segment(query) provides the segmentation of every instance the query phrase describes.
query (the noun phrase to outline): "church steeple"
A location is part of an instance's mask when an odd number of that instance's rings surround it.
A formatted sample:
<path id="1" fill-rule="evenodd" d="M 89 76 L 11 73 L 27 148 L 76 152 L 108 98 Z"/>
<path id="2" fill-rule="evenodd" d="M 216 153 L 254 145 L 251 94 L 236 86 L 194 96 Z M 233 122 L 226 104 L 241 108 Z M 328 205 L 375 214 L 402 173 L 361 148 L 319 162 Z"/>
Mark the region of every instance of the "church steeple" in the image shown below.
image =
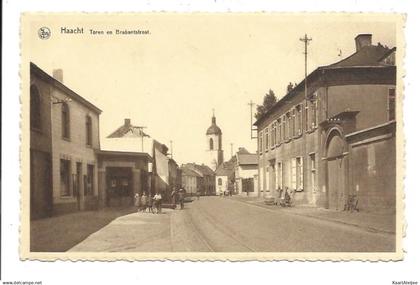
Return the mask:
<path id="1" fill-rule="evenodd" d="M 207 148 L 206 148 L 209 153 L 209 159 L 208 164 L 214 171 L 223 161 L 222 138 L 222 133 L 221 129 L 217 126 L 215 114 L 213 108 L 212 113 L 211 125 L 207 130 L 206 134 L 207 140 Z"/>

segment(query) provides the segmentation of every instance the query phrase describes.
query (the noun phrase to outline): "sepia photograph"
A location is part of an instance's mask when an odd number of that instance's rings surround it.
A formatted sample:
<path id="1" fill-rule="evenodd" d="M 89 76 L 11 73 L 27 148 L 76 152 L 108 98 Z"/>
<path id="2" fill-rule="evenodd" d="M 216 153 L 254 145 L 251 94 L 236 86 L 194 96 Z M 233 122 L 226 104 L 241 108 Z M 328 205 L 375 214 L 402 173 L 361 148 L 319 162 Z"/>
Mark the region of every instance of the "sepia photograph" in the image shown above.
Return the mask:
<path id="1" fill-rule="evenodd" d="M 404 17 L 398 14 L 316 13 L 109 13 L 26 13 L 21 15 L 21 225 L 20 258 L 25 259 L 50 260 L 397 260 L 403 259 L 404 210 L 403 201 L 404 151 L 402 118 L 404 37 L 403 32 Z"/>

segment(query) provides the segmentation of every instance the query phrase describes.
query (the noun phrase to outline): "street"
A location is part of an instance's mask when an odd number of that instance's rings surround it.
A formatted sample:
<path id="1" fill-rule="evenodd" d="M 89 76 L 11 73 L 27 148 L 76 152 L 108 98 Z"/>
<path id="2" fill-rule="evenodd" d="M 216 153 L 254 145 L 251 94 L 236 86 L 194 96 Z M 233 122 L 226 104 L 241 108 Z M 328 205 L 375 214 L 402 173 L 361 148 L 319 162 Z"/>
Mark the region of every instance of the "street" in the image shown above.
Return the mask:
<path id="1" fill-rule="evenodd" d="M 167 251 L 178 252 L 182 251 L 203 252 L 375 252 L 394 251 L 395 245 L 395 235 L 386 233 L 370 232 L 361 228 L 319 219 L 291 214 L 280 209 L 269 209 L 243 202 L 231 198 L 203 197 L 201 199 L 187 204 L 184 210 L 163 209 L 163 213 L 159 215 L 148 213 L 135 213 L 118 218 L 74 247 L 69 251 L 112 252 L 146 252 Z"/>

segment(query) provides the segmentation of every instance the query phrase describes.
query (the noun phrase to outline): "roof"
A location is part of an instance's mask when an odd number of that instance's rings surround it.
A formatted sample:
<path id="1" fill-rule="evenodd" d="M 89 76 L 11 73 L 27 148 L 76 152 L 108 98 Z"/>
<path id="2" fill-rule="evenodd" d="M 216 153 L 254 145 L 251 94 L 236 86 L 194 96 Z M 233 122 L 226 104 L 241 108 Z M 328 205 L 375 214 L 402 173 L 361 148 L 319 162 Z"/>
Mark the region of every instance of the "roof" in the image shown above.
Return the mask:
<path id="1" fill-rule="evenodd" d="M 363 68 L 387 68 L 391 66 L 384 63 L 383 60 L 397 50 L 395 47 L 390 49 L 379 44 L 377 46 L 373 45 L 363 47 L 348 57 L 330 65 L 318 67 L 307 76 L 307 81 L 310 82 L 311 80 L 320 76 L 324 70 Z M 275 110 L 280 106 L 290 100 L 290 98 L 298 94 L 298 90 L 304 90 L 305 83 L 305 79 L 304 79 L 287 93 L 271 108 L 258 119 L 253 125 L 257 126 Z"/>
<path id="2" fill-rule="evenodd" d="M 243 147 L 239 147 L 237 154 L 250 154 L 250 153 L 247 149 Z"/>
<path id="3" fill-rule="evenodd" d="M 373 45 L 363 47 L 358 51 L 354 53 L 348 57 L 340 61 L 330 65 L 323 67 L 325 68 L 348 67 L 376 66 L 380 66 L 385 65 L 381 62 L 383 58 L 391 53 L 396 50 L 395 48 L 391 49 L 380 44 L 375 46 Z"/>
<path id="4" fill-rule="evenodd" d="M 116 130 L 106 137 L 109 138 L 113 138 L 132 137 L 150 137 L 149 135 L 144 132 L 142 127 L 131 125 L 131 123 L 129 124 L 125 124 L 121 126 Z"/>
<path id="5" fill-rule="evenodd" d="M 242 154 L 238 153 L 238 165 L 257 165 L 258 163 L 258 158 L 257 154 Z"/>
<path id="6" fill-rule="evenodd" d="M 30 62 L 30 71 L 31 73 L 35 73 L 42 79 L 49 83 L 53 86 L 65 93 L 68 97 L 80 103 L 93 111 L 98 114 L 102 113 L 102 110 L 97 107 L 68 87 L 58 80 L 51 76 L 35 64 L 32 62 Z"/>
<path id="7" fill-rule="evenodd" d="M 145 157 L 149 160 L 147 161 L 152 161 L 152 157 L 147 153 L 143 152 L 133 152 L 119 151 L 101 150 L 96 150 L 95 153 L 100 156 L 102 155 L 105 156 L 118 156 L 141 157 Z"/>
<path id="8" fill-rule="evenodd" d="M 181 167 L 182 175 L 186 176 L 201 177 L 203 176 L 199 173 L 188 167 L 184 165 L 182 166 Z"/>
<path id="9" fill-rule="evenodd" d="M 229 162 L 224 162 L 218 166 L 215 172 L 216 176 L 228 176 L 232 175 L 233 172 L 234 174 L 234 163 L 231 161 L 227 161 Z"/>
<path id="10" fill-rule="evenodd" d="M 186 163 L 188 164 L 184 164 L 184 166 L 194 170 L 194 171 L 198 172 L 202 175 L 207 176 L 212 176 L 215 174 L 213 170 L 209 167 L 203 164 L 199 165 L 200 164 L 190 163 Z"/>
<path id="11" fill-rule="evenodd" d="M 216 121 L 216 119 L 214 115 L 212 118 L 212 122 L 211 126 L 207 129 L 206 134 L 206 135 L 210 135 L 214 134 L 218 135 L 222 134 L 222 133 L 221 129 L 217 126 Z"/>

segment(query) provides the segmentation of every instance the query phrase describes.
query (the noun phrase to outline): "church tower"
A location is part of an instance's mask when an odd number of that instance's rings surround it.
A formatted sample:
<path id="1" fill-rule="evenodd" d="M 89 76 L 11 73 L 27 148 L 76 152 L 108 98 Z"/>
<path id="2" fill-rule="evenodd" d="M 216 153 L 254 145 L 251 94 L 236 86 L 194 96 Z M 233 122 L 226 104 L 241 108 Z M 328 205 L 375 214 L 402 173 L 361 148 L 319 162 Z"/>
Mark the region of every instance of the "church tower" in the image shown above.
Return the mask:
<path id="1" fill-rule="evenodd" d="M 212 122 L 211 126 L 207 130 L 206 134 L 208 159 L 206 164 L 214 170 L 223 162 L 222 138 L 222 132 L 220 128 L 216 124 L 216 118 L 213 110 Z"/>

